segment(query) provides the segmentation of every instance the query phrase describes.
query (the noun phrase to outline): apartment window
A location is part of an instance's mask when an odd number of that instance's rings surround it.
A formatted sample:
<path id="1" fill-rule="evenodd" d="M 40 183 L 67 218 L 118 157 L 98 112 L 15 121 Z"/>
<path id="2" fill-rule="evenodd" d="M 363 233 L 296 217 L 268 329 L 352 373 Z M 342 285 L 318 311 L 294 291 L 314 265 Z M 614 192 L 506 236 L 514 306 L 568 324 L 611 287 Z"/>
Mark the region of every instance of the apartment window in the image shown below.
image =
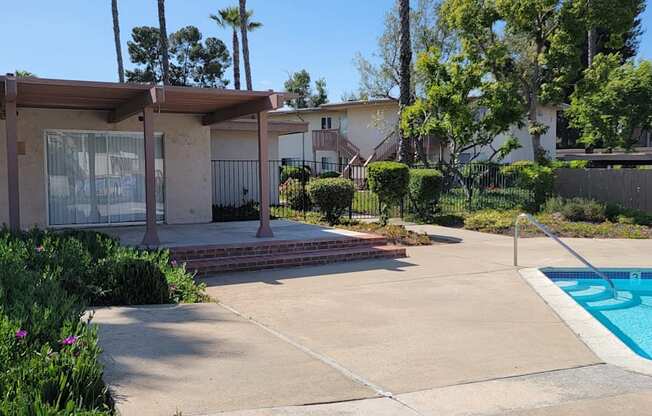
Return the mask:
<path id="1" fill-rule="evenodd" d="M 332 127 L 332 121 L 331 117 L 322 117 L 321 120 L 321 129 L 331 129 Z"/>
<path id="2" fill-rule="evenodd" d="M 329 157 L 322 157 L 321 160 L 322 170 L 328 171 L 329 170 L 335 170 L 333 165 L 334 165 L 331 158 Z"/>
<path id="3" fill-rule="evenodd" d="M 92 225 L 137 222 L 145 222 L 145 197 L 144 142 L 143 133 L 86 131 L 60 131 L 46 130 L 48 218 L 49 225 Z M 156 134 L 155 160 L 157 219 L 164 220 L 164 175 L 163 138 L 161 134 Z"/>

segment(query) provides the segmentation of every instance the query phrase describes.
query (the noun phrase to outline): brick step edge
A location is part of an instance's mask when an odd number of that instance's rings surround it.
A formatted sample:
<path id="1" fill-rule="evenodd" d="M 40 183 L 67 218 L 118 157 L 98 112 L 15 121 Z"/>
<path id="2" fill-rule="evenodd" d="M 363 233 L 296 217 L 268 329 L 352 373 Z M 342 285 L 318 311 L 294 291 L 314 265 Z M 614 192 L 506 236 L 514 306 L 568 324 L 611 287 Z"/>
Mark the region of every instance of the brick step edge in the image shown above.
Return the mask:
<path id="1" fill-rule="evenodd" d="M 261 242 L 247 245 L 209 246 L 186 247 L 170 248 L 172 258 L 177 261 L 189 261 L 201 259 L 226 258 L 231 258 L 245 256 L 270 255 L 278 254 L 329 250 L 340 249 L 346 249 L 386 245 L 387 241 L 385 237 L 373 235 L 366 235 L 360 237 L 308 240 Z"/>
<path id="2" fill-rule="evenodd" d="M 319 252 L 307 252 L 277 255 L 251 256 L 236 258 L 219 258 L 191 261 L 186 264 L 187 270 L 196 272 L 198 276 L 212 275 L 225 272 L 244 271 L 252 271 L 291 267 L 326 264 L 369 259 L 381 259 L 404 258 L 408 256 L 404 247 L 384 245 L 364 248 L 341 250 L 323 250 Z"/>

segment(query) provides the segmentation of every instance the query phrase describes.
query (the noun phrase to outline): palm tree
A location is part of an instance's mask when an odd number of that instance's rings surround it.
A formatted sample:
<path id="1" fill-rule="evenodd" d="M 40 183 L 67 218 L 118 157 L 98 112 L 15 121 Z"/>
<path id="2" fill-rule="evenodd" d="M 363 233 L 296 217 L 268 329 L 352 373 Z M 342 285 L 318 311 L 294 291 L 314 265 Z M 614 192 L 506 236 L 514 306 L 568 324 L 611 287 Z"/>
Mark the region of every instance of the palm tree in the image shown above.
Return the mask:
<path id="1" fill-rule="evenodd" d="M 410 11 L 409 0 L 398 0 L 399 15 L 400 21 L 400 71 L 399 69 L 400 83 L 399 110 L 401 113 L 404 108 L 410 105 L 412 100 L 410 74 L 411 76 L 411 66 L 412 54 L 410 36 Z M 401 129 L 399 140 L 398 157 L 400 162 L 406 163 L 410 163 L 411 155 L 409 143 L 409 139 Z"/>
<path id="2" fill-rule="evenodd" d="M 117 0 L 111 0 L 113 23 L 114 39 L 117 59 L 119 82 L 124 84 L 124 68 L 122 54 L 120 36 L 119 18 Z"/>
<path id="3" fill-rule="evenodd" d="M 262 23 L 258 22 L 251 22 L 249 21 L 254 11 L 246 11 L 246 0 L 239 0 L 239 8 L 240 20 L 244 23 L 240 25 L 242 41 L 243 57 L 244 61 L 247 90 L 252 90 L 251 68 L 250 66 L 248 38 L 247 33 L 262 26 Z"/>
<path id="4" fill-rule="evenodd" d="M 239 44 L 238 31 L 240 27 L 240 16 L 238 7 L 232 6 L 218 11 L 218 15 L 212 14 L 209 17 L 217 23 L 221 27 L 230 27 L 232 30 L 232 35 L 233 65 L 234 86 L 236 90 L 240 90 L 240 71 Z"/>
<path id="5" fill-rule="evenodd" d="M 159 22 L 161 55 L 162 59 L 162 77 L 164 85 L 170 85 L 169 63 L 169 59 L 168 40 L 166 27 L 165 8 L 165 0 L 158 0 L 158 12 Z"/>

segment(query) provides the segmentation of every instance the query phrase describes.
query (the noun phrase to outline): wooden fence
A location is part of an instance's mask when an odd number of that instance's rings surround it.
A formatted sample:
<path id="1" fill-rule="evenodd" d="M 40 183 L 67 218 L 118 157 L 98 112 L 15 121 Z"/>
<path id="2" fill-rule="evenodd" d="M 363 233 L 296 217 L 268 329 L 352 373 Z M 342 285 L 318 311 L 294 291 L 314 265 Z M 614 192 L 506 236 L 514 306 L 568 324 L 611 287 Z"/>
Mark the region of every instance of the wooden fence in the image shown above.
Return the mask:
<path id="1" fill-rule="evenodd" d="M 568 198 L 579 197 L 594 199 L 599 201 L 616 203 L 628 208 L 633 208 L 652 213 L 652 170 L 624 169 L 558 169 L 555 184 L 555 190 L 559 196 Z"/>

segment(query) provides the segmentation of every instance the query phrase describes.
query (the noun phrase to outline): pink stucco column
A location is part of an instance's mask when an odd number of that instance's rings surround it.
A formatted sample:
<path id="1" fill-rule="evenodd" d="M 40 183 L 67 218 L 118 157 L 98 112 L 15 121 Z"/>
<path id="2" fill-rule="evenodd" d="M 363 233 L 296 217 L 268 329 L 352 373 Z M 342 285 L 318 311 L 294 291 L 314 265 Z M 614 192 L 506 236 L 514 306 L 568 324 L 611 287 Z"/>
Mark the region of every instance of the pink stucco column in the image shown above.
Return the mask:
<path id="1" fill-rule="evenodd" d="M 153 109 L 150 105 L 143 109 L 144 150 L 145 162 L 145 191 L 146 213 L 146 229 L 142 245 L 148 247 L 157 247 L 160 243 L 156 227 L 156 205 L 155 150 L 154 124 L 153 115 Z"/>
<path id="2" fill-rule="evenodd" d="M 6 137 L 7 172 L 8 190 L 8 204 L 9 226 L 12 231 L 20 231 L 19 179 L 18 160 L 17 137 L 17 85 L 16 78 L 9 73 L 5 79 L 5 95 L 4 100 L 6 117 L 5 121 Z"/>
<path id="3" fill-rule="evenodd" d="M 256 237 L 273 237 L 273 233 L 270 224 L 270 187 L 269 164 L 268 126 L 268 115 L 266 111 L 258 113 L 258 139 L 259 173 L 260 216 L 260 223 Z"/>

